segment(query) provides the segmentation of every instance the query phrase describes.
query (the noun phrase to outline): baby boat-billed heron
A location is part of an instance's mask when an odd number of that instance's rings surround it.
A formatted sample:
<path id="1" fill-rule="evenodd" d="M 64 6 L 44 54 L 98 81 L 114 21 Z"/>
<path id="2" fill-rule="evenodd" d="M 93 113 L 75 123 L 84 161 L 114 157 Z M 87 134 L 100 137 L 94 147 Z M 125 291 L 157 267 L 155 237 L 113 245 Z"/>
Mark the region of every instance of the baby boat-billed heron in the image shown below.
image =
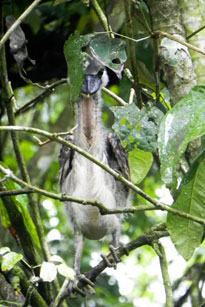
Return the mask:
<path id="1" fill-rule="evenodd" d="M 90 58 L 80 96 L 76 106 L 76 121 L 77 127 L 74 133 L 73 143 L 93 155 L 97 159 L 122 174 L 129 179 L 129 168 L 126 153 L 116 135 L 109 133 L 103 125 L 101 119 L 101 113 L 102 99 L 101 95 L 102 87 L 106 86 L 108 82 L 108 76 L 105 68 L 101 63 L 94 59 Z M 109 209 L 122 208 L 128 205 L 128 196 L 129 192 L 128 188 L 100 167 L 83 156 L 65 146 L 62 146 L 59 157 L 60 169 L 60 186 L 61 192 L 82 199 L 99 201 Z M 80 275 L 80 262 L 83 249 L 84 238 L 92 240 L 98 240 L 102 238 L 106 235 L 111 234 L 112 238 L 111 244 L 116 248 L 119 244 L 122 216 L 118 214 L 106 215 L 101 215 L 97 207 L 89 205 L 82 205 L 78 203 L 70 202 L 65 202 L 66 210 L 73 224 L 75 237 L 74 244 L 75 253 L 74 260 L 74 268 L 76 275 Z"/>

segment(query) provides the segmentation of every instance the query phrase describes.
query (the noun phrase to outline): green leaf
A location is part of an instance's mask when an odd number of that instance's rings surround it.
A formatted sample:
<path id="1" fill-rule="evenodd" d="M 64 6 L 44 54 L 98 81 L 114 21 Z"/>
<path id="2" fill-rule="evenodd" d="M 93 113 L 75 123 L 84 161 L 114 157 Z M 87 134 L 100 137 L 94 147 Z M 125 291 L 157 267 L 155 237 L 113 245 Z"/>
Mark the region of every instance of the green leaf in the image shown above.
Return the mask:
<path id="1" fill-rule="evenodd" d="M 53 255 L 50 257 L 50 261 L 54 262 L 58 262 L 62 263 L 64 260 L 58 255 Z"/>
<path id="2" fill-rule="evenodd" d="M 92 39 L 89 45 L 92 55 L 100 62 L 105 66 L 110 68 L 112 70 L 119 76 L 121 76 L 121 71 L 122 73 L 123 66 L 127 59 L 126 50 L 126 42 L 118 38 L 111 38 L 106 35 L 100 36 L 99 35 Z"/>
<path id="3" fill-rule="evenodd" d="M 2 257 L 1 267 L 2 271 L 8 271 L 12 269 L 16 263 L 20 261 L 22 258 L 23 260 L 23 256 L 22 254 L 18 254 L 14 252 L 10 252 L 6 254 Z"/>
<path id="4" fill-rule="evenodd" d="M 172 184 L 176 177 L 175 173 L 178 166 L 180 157 L 184 153 L 189 142 L 194 139 L 204 134 L 205 132 L 205 86 L 201 85 L 193 88 L 188 95 L 175 105 L 164 117 L 160 125 L 159 130 L 159 136 L 158 140 L 159 148 L 159 155 L 161 163 L 161 172 L 162 180 L 167 184 Z"/>
<path id="5" fill-rule="evenodd" d="M 78 98 L 81 91 L 84 77 L 85 68 L 83 64 L 85 59 L 85 53 L 82 52 L 82 48 L 88 44 L 90 40 L 93 35 L 89 35 L 81 36 L 80 35 L 78 31 L 75 31 L 75 33 L 69 36 L 68 40 L 65 42 L 64 47 L 64 53 L 68 68 L 68 72 L 69 82 L 72 99 L 75 103 L 76 102 Z"/>
<path id="6" fill-rule="evenodd" d="M 115 122 L 113 128 L 116 133 L 120 138 L 124 146 L 128 151 L 132 151 L 133 149 L 137 147 L 145 151 L 153 152 L 156 151 L 157 146 L 157 142 L 158 126 L 163 113 L 161 111 L 154 107 L 143 108 L 142 110 L 138 109 L 134 103 L 129 105 L 118 107 L 110 107 L 115 116 Z"/>
<path id="7" fill-rule="evenodd" d="M 58 270 L 59 274 L 60 274 L 65 277 L 70 279 L 73 280 L 75 279 L 75 275 L 76 275 L 74 270 L 70 267 L 65 264 L 66 263 L 62 263 L 56 266 Z"/>
<path id="8" fill-rule="evenodd" d="M 48 262 L 43 262 L 41 266 L 40 275 L 40 276 L 44 282 L 51 282 L 55 279 L 57 274 L 57 270 L 55 264 Z"/>
<path id="9" fill-rule="evenodd" d="M 3 247 L 1 248 L 0 249 L 0 255 L 2 255 L 10 251 L 10 248 L 8 247 Z"/>
<path id="10" fill-rule="evenodd" d="M 172 206 L 172 208 L 194 215 L 205 219 L 205 191 L 204 187 L 205 177 L 205 150 L 193 164 L 190 170 L 186 176 L 185 176 L 180 188 L 179 194 L 176 200 Z M 204 230 L 203 225 L 181 217 L 168 213 L 167 224 L 168 229 L 172 240 L 179 253 L 187 260 L 189 260 L 193 253 L 196 247 L 200 245 Z"/>
<path id="11" fill-rule="evenodd" d="M 150 152 L 146 152 L 141 150 L 137 148 L 134 149 L 134 150 L 128 153 L 128 159 L 130 168 L 131 176 L 131 180 L 136 184 L 138 184 L 144 179 L 151 167 L 152 166 L 153 158 L 152 154 Z"/>

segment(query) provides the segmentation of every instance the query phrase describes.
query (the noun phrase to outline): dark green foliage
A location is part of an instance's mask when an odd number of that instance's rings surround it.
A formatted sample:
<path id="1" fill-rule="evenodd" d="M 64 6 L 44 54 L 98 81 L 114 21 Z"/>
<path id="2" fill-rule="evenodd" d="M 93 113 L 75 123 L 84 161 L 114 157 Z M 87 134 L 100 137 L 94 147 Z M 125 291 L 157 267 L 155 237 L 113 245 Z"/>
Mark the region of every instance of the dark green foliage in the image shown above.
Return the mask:
<path id="1" fill-rule="evenodd" d="M 115 116 L 116 120 L 113 128 L 119 136 L 125 147 L 128 151 L 130 151 L 137 147 L 145 151 L 155 152 L 157 148 L 157 141 L 158 127 L 160 120 L 162 117 L 162 112 L 155 108 L 144 108 L 141 110 L 137 108 L 135 104 L 119 107 L 112 107 L 111 109 Z"/>
<path id="2" fill-rule="evenodd" d="M 161 173 L 163 181 L 167 184 L 176 183 L 177 176 L 176 171 L 179 165 L 179 160 L 182 155 L 185 151 L 187 146 L 190 141 L 204 134 L 205 134 L 205 127 L 204 123 L 205 115 L 205 86 L 197 86 L 192 89 L 189 94 L 185 97 L 172 108 L 164 117 L 160 125 L 158 142 L 159 144 L 159 155 L 161 163 Z"/>

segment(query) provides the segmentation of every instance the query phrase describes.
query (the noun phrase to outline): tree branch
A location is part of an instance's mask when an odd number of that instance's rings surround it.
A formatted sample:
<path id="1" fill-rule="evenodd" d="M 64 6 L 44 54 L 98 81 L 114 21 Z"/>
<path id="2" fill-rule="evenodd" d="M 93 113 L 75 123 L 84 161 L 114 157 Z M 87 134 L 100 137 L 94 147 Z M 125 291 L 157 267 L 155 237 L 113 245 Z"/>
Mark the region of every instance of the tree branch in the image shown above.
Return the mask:
<path id="1" fill-rule="evenodd" d="M 145 245 L 152 245 L 153 241 L 155 241 L 161 238 L 169 235 L 168 231 L 166 229 L 166 225 L 164 224 L 160 224 L 153 227 L 147 231 L 141 236 L 130 242 L 124 246 L 123 247 L 119 247 L 115 249 L 116 256 L 119 258 L 123 256 L 123 255 L 127 255 L 129 252 L 138 248 Z M 107 264 L 103 259 L 100 263 L 87 272 L 85 273 L 84 273 L 87 278 L 93 282 L 95 282 L 98 276 L 107 268 Z M 65 281 L 60 291 L 61 295 L 61 298 L 65 298 L 67 293 L 67 288 L 64 286 L 68 284 L 68 280 L 66 278 Z M 105 257 L 109 260 L 110 264 L 115 262 L 111 253 L 110 253 Z M 82 284 L 79 282 L 77 286 L 82 289 Z M 58 305 L 54 303 L 51 307 L 57 307 Z"/>
<path id="2" fill-rule="evenodd" d="M 27 194 L 34 193 L 34 191 L 32 190 L 27 190 L 29 189 L 25 190 L 27 189 L 24 189 L 20 190 L 14 190 L 4 191 L 0 191 L 0 197 L 5 196 L 14 196 L 18 195 Z"/>
<path id="3" fill-rule="evenodd" d="M 128 104 L 120 97 L 108 89 L 104 87 L 101 89 L 107 94 L 117 101 L 120 105 L 125 106 Z"/>
<path id="4" fill-rule="evenodd" d="M 91 205 L 97 207 L 102 215 L 109 214 L 113 214 L 134 213 L 140 210 L 158 210 L 167 211 L 175 215 L 177 215 L 196 222 L 200 224 L 205 225 L 205 219 L 174 209 L 164 204 L 159 202 L 152 198 L 147 194 L 136 186 L 131 182 L 123 177 L 121 174 L 119 178 L 118 177 L 119 174 L 114 171 L 108 167 L 108 172 L 122 182 L 135 191 L 135 192 L 139 190 L 141 194 L 145 199 L 150 201 L 153 205 L 149 206 L 143 206 L 128 208 L 124 208 L 110 209 L 106 208 L 103 204 L 97 201 L 93 200 L 87 200 L 75 198 L 68 195 L 63 194 L 58 194 L 52 193 L 31 185 L 15 176 L 11 170 L 7 169 L 0 165 L 0 169 L 6 176 L 6 177 L 11 179 L 21 185 L 29 189 L 31 189 L 37 193 L 62 201 L 70 201 L 82 204 L 83 205 Z M 107 166 L 97 160 L 91 155 L 85 152 L 81 154 L 85 156 L 87 155 L 92 157 L 92 161 L 100 166 L 106 170 Z M 65 143 L 66 146 L 70 143 L 62 139 Z M 77 150 L 81 149 L 76 146 Z M 35 130 L 35 128 L 29 128 Z"/>

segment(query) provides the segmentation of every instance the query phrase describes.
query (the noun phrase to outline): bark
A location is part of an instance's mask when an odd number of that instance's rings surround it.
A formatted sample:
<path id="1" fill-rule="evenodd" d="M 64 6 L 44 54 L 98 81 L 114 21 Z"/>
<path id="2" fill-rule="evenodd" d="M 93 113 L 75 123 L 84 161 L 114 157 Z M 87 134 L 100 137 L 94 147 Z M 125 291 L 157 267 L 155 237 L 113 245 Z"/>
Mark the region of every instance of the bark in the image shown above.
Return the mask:
<path id="1" fill-rule="evenodd" d="M 6 273 L 1 275 L 0 276 L 4 276 L 7 281 L 7 284 L 5 284 L 5 290 L 7 293 L 9 289 L 13 292 L 12 280 L 15 278 L 19 278 L 18 288 L 15 292 L 19 293 L 19 298 L 23 301 L 25 297 L 28 304 L 32 306 L 39 307 L 47 307 L 47 304 L 39 293 L 35 285 L 32 285 L 31 281 L 29 280 L 24 271 L 20 266 L 16 265 L 15 265 L 13 269 Z M 3 290 L 0 285 L 0 291 L 4 291 Z M 41 283 L 39 283 L 39 286 L 41 286 Z M 18 302 L 15 299 L 14 302 Z"/>
<path id="2" fill-rule="evenodd" d="M 9 306 L 14 307 L 18 306 L 15 304 L 17 303 L 24 303 L 25 299 L 23 295 L 14 290 L 11 284 L 10 285 L 4 276 L 4 275 L 0 273 L 0 300 L 3 304 L 3 301 L 10 301 L 15 303 L 9 305 Z M 2 305 L 0 304 L 0 306 L 4 306 Z"/>
<path id="3" fill-rule="evenodd" d="M 193 0 L 191 1 L 179 0 L 179 4 L 181 11 L 182 18 L 183 24 L 185 28 L 186 36 L 188 37 L 194 32 L 201 28 L 204 24 L 205 8 L 205 2 L 203 1 Z M 198 53 L 192 50 L 190 50 L 190 52 L 192 59 L 194 67 L 194 70 L 197 76 L 198 82 L 200 84 L 204 84 L 205 82 L 205 57 L 202 56 Z M 205 50 L 205 29 L 204 29 L 193 36 L 188 39 L 188 42 L 201 49 L 201 50 Z"/>
<path id="4" fill-rule="evenodd" d="M 174 105 L 182 98 L 187 95 L 190 90 L 197 82 L 195 74 L 193 68 L 193 66 L 189 51 L 186 47 L 176 42 L 165 37 L 160 36 L 158 41 L 159 45 L 159 55 L 160 63 L 164 72 L 168 88 L 170 92 L 172 105 Z M 175 36 L 182 40 L 185 40 L 185 34 L 184 29 L 181 23 L 181 18 L 179 9 L 178 4 L 176 0 L 170 0 L 166 1 L 162 0 L 157 1 L 155 0 L 147 0 L 147 2 L 150 12 L 152 23 L 152 30 L 155 31 L 157 30 L 166 32 Z"/>

